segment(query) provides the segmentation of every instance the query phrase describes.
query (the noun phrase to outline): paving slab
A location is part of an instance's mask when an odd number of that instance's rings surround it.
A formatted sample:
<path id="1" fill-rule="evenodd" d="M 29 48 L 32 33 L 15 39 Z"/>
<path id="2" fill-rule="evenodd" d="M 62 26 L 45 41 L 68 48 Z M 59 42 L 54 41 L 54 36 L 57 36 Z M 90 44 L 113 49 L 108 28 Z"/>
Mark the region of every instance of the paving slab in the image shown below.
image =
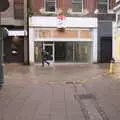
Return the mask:
<path id="1" fill-rule="evenodd" d="M 0 120 L 119 120 L 120 116 L 120 80 L 116 79 L 115 75 L 111 75 L 107 74 L 109 66 L 108 64 L 73 64 L 69 65 L 61 64 L 56 64 L 55 66 L 42 68 L 42 67 L 38 65 L 30 66 L 25 66 L 15 64 L 17 65 L 5 65 L 5 83 L 3 87 L 0 91 Z M 95 99 L 90 97 L 89 95 L 95 96 Z M 101 113 L 104 113 L 103 117 Z M 82 100 L 81 98 L 82 95 Z"/>

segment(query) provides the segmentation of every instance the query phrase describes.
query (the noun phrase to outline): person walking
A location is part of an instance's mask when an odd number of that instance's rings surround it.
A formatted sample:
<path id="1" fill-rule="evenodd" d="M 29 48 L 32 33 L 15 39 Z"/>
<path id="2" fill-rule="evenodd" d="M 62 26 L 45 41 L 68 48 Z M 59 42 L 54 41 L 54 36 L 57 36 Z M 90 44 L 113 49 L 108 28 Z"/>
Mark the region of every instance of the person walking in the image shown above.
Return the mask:
<path id="1" fill-rule="evenodd" d="M 43 49 L 41 53 L 42 61 L 42 66 L 43 68 L 45 63 L 47 63 L 48 67 L 50 64 L 47 60 L 48 58 L 48 54 L 49 56 L 48 51 L 47 53 L 45 49 Z"/>

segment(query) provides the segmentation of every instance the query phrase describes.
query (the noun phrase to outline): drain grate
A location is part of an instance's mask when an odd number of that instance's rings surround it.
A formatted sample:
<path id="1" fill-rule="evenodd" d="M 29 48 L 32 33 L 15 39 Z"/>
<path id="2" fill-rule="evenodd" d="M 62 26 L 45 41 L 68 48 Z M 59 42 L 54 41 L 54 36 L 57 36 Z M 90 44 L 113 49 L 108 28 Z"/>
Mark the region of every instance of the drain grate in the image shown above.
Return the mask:
<path id="1" fill-rule="evenodd" d="M 94 95 L 91 93 L 87 94 L 79 94 L 74 96 L 77 97 L 80 99 L 94 99 L 95 100 L 96 99 Z"/>
<path id="2" fill-rule="evenodd" d="M 74 82 L 72 81 L 68 81 L 64 83 L 68 84 L 74 84 Z"/>
<path id="3" fill-rule="evenodd" d="M 94 120 L 92 119 L 97 120 L 95 119 L 99 120 L 97 119 L 102 120 L 109 120 L 108 116 L 107 115 L 101 107 L 97 101 L 97 98 L 93 95 L 95 94 L 89 93 L 87 94 L 78 94 L 74 95 L 75 99 L 77 100 L 80 105 L 81 109 L 86 120 Z"/>
<path id="4" fill-rule="evenodd" d="M 81 82 L 79 81 L 66 81 L 65 84 L 81 84 Z"/>

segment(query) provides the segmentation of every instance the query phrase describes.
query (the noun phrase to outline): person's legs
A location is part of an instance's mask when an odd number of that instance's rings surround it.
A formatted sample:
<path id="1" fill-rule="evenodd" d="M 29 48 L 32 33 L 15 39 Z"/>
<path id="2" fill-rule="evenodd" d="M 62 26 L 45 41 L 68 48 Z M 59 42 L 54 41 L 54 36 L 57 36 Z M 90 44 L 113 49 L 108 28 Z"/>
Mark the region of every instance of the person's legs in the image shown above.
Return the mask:
<path id="1" fill-rule="evenodd" d="M 44 67 L 44 60 L 42 60 L 42 67 Z"/>
<path id="2" fill-rule="evenodd" d="M 45 64 L 46 62 L 49 66 L 51 64 L 46 60 L 45 59 Z"/>

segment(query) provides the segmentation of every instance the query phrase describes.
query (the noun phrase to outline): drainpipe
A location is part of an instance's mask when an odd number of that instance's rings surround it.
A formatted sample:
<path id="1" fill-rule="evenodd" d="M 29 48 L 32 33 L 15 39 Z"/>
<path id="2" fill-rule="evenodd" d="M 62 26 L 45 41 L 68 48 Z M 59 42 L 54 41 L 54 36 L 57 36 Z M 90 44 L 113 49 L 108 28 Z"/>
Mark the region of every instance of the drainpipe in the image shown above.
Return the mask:
<path id="1" fill-rule="evenodd" d="M 28 0 L 24 0 L 24 63 L 25 65 L 29 65 L 29 24 L 28 26 L 29 22 L 28 9 Z"/>
<path id="2" fill-rule="evenodd" d="M 1 23 L 1 12 L 0 15 L 0 87 L 1 89 L 4 82 L 4 78 L 3 67 L 3 37 Z"/>

